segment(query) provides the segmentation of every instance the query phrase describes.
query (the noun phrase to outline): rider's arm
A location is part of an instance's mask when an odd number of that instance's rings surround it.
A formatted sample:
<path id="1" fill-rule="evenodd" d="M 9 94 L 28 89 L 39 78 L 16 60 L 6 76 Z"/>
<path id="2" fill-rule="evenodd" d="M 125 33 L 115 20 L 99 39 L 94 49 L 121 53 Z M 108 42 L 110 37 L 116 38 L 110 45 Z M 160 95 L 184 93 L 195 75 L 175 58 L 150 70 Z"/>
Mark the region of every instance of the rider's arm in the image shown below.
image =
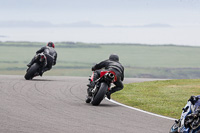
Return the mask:
<path id="1" fill-rule="evenodd" d="M 97 64 L 92 67 L 92 71 L 97 70 L 104 68 L 107 64 L 108 63 L 106 59 L 105 61 L 103 61 Z"/>
<path id="2" fill-rule="evenodd" d="M 57 53 L 55 53 L 54 56 L 53 65 L 56 65 L 57 57 Z"/>
<path id="3" fill-rule="evenodd" d="M 37 51 L 36 54 L 43 52 L 45 49 L 45 47 L 43 47 Z"/>

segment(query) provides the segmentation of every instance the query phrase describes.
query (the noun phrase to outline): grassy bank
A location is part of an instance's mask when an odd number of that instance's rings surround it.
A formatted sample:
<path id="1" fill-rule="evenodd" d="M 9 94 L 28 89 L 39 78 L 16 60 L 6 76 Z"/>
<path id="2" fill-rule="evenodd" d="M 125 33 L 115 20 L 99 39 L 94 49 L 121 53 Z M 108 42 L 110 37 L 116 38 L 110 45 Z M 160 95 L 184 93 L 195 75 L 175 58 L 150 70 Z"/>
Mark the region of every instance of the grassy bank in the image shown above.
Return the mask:
<path id="1" fill-rule="evenodd" d="M 174 118 L 180 118 L 181 113 L 183 108 L 187 102 L 191 95 L 200 95 L 200 79 L 183 79 L 181 80 L 172 80 L 160 81 L 156 81 L 137 83 L 127 84 L 123 90 L 115 93 L 112 95 L 112 99 L 133 107 L 134 107 L 151 112 L 162 115 L 167 116 Z"/>

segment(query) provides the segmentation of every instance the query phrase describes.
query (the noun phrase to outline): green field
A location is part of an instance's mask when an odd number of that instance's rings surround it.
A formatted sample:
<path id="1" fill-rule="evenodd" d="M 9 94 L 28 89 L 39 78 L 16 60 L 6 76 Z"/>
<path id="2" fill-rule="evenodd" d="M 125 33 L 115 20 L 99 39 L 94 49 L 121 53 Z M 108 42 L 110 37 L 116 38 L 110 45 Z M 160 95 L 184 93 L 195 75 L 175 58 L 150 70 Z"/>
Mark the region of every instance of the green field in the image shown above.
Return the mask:
<path id="1" fill-rule="evenodd" d="M 178 80 L 173 80 L 155 81 L 138 83 L 134 83 L 125 85 L 124 89 L 120 91 L 113 94 L 111 98 L 115 100 L 125 104 L 131 106 L 144 110 L 158 114 L 175 118 L 179 119 L 182 111 L 182 108 L 186 105 L 187 101 L 192 95 L 197 96 L 195 95 L 200 95 L 200 79 L 180 79 Z"/>
<path id="2" fill-rule="evenodd" d="M 165 78 L 182 79 L 187 78 L 188 79 L 196 78 L 200 78 L 200 65 L 199 61 L 200 57 L 200 47 L 174 46 L 176 45 L 164 45 L 160 46 L 156 45 L 129 44 L 92 44 L 68 42 L 56 42 L 56 50 L 58 54 L 58 58 L 57 65 L 50 71 L 45 73 L 44 75 L 52 75 L 75 76 L 86 76 L 90 75 L 91 71 L 90 70 L 92 66 L 102 60 L 107 59 L 110 54 L 114 53 L 118 54 L 120 58 L 120 62 L 124 65 L 125 69 L 125 77 L 153 78 Z M 35 54 L 36 50 L 45 45 L 47 43 L 37 42 L 0 42 L 0 74 L 19 74 L 23 75 L 26 69 L 26 65 L 32 58 Z"/>

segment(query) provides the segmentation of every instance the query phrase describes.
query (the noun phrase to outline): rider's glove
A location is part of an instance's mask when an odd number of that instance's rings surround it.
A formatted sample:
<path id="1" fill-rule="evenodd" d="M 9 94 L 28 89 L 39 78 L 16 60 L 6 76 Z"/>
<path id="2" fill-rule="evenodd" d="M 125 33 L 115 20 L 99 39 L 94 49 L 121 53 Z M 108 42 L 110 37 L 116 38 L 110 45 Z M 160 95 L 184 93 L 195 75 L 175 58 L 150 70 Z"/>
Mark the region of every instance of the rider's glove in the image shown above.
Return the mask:
<path id="1" fill-rule="evenodd" d="M 194 105 L 198 100 L 198 97 L 194 96 L 191 96 L 189 100 L 187 101 L 192 101 L 190 102 Z"/>

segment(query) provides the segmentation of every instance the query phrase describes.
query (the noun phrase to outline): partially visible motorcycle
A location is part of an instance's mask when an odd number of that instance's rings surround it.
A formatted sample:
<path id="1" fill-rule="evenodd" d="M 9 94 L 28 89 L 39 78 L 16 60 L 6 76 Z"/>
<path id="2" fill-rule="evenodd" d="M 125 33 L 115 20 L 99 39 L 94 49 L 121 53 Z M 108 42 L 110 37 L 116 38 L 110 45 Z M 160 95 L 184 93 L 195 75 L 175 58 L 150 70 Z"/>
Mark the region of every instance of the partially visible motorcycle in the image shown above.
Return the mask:
<path id="1" fill-rule="evenodd" d="M 34 57 L 34 61 L 33 65 L 32 65 L 28 68 L 24 77 L 26 80 L 30 80 L 37 76 L 39 76 L 39 72 L 45 67 L 46 67 L 47 63 L 47 59 L 44 53 L 40 53 L 38 54 Z"/>
<path id="2" fill-rule="evenodd" d="M 110 90 L 111 84 L 112 83 L 118 80 L 117 79 L 115 72 L 111 71 L 101 71 L 100 76 L 100 78 L 95 81 L 93 82 L 95 82 L 95 86 L 93 90 L 91 91 L 92 95 L 91 97 L 87 97 L 86 102 L 86 103 L 90 103 L 95 106 L 98 106 L 105 97 L 107 92 Z M 92 76 L 89 79 L 91 83 L 93 80 L 94 72 L 93 72 Z"/>
<path id="3" fill-rule="evenodd" d="M 200 133 L 200 95 L 198 96 L 191 96 L 191 97 L 188 101 L 184 108 L 181 110 L 183 110 L 181 116 L 182 117 L 178 120 L 175 120 L 175 122 L 171 128 L 169 133 Z"/>

